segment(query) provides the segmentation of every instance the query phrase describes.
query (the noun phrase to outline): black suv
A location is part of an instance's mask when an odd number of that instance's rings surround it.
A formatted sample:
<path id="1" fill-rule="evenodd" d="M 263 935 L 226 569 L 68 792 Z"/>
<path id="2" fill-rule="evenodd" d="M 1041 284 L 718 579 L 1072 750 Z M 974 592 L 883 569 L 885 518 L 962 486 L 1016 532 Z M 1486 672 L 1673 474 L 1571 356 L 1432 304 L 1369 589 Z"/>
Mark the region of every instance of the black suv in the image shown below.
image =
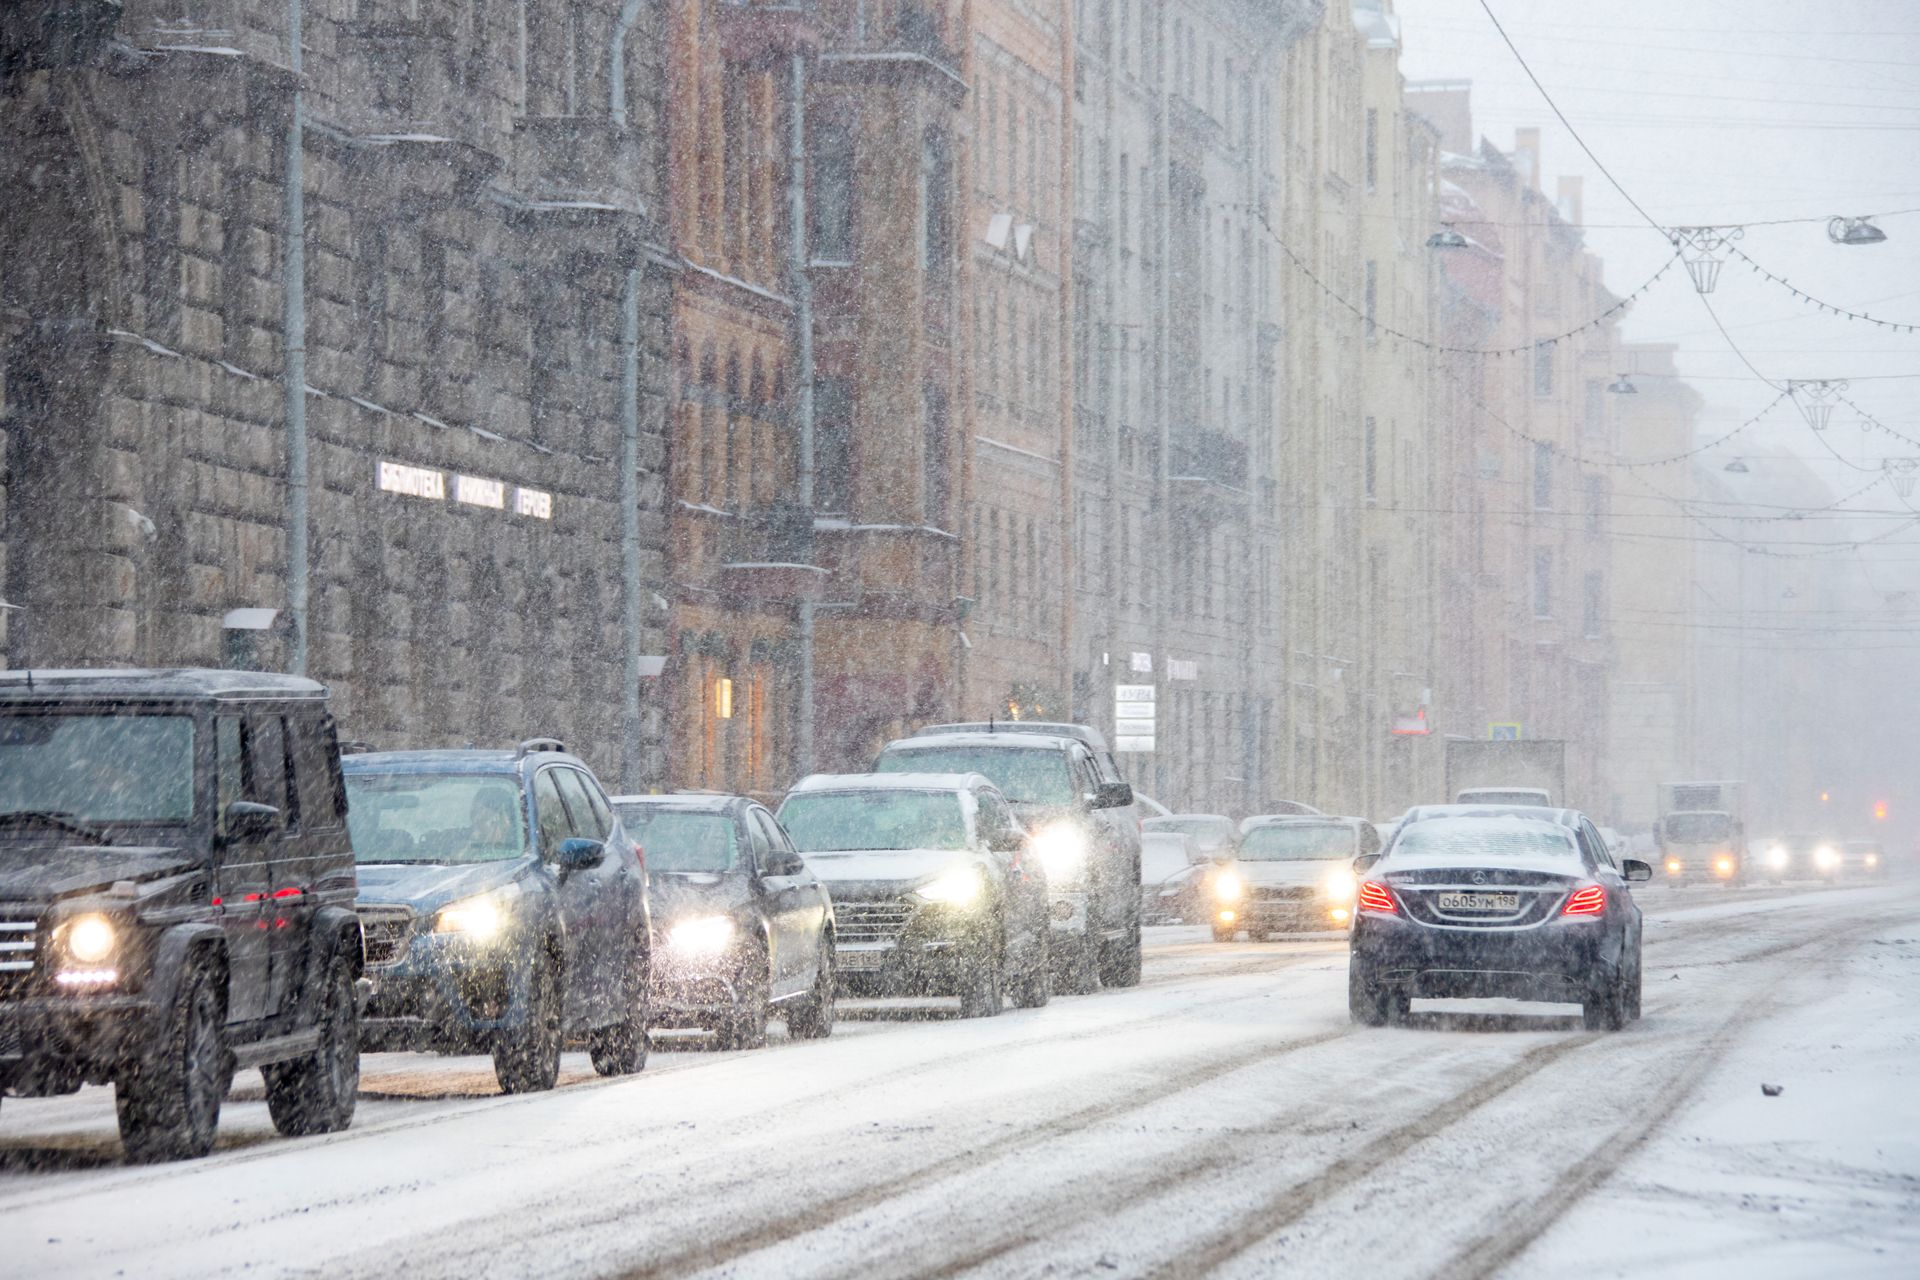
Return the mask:
<path id="1" fill-rule="evenodd" d="M 215 670 L 0 671 L 0 1089 L 13 1096 L 50 1096 L 112 1081 L 123 1143 L 134 1160 L 195 1157 L 211 1149 L 222 1102 L 237 1068 L 259 1066 L 275 1127 L 287 1135 L 337 1131 L 352 1120 L 359 1073 L 355 985 L 363 960 L 337 741 L 324 686 L 302 678 Z"/>
<path id="2" fill-rule="evenodd" d="M 555 1085 L 563 1039 L 585 1038 L 597 1073 L 610 1076 L 642 1070 L 647 1050 L 650 916 L 646 880 L 638 853 L 588 766 L 553 739 L 530 739 L 512 750 L 432 750 L 348 755 L 345 770 L 360 883 L 370 991 L 364 1012 L 368 1048 L 491 1053 L 504 1092 L 540 1091 Z"/>

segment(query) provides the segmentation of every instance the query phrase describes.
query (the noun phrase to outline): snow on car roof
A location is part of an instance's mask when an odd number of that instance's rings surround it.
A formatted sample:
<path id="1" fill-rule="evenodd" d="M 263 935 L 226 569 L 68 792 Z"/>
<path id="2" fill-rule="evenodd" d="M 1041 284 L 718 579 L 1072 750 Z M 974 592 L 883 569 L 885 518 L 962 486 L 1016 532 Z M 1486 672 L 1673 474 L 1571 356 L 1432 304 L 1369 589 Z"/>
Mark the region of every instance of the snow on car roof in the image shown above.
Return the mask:
<path id="1" fill-rule="evenodd" d="M 964 791 L 983 787 L 991 789 L 994 784 L 980 773 L 864 773 L 860 774 L 813 774 L 796 783 L 789 793 L 853 790 Z"/>
<path id="2" fill-rule="evenodd" d="M 1492 857 L 1523 857 L 1530 853 L 1563 855 L 1577 851 L 1572 831 L 1563 823 L 1531 817 L 1504 815 L 1454 818 L 1444 823 L 1409 824 L 1401 830 L 1388 855 L 1395 858 L 1452 857 L 1469 852 Z"/>
<path id="3" fill-rule="evenodd" d="M 1451 804 L 1418 806 L 1407 811 L 1400 820 L 1404 825 L 1440 819 L 1451 820 L 1504 817 L 1528 818 L 1563 826 L 1574 826 L 1581 816 L 1578 810 L 1556 806 L 1538 806 L 1495 804 Z"/>
<path id="4" fill-rule="evenodd" d="M 1017 750 L 1061 750 L 1078 743 L 1078 739 L 1063 736 L 1023 733 L 960 732 L 899 739 L 889 742 L 883 752 L 929 751 L 948 746 L 996 747 Z"/>

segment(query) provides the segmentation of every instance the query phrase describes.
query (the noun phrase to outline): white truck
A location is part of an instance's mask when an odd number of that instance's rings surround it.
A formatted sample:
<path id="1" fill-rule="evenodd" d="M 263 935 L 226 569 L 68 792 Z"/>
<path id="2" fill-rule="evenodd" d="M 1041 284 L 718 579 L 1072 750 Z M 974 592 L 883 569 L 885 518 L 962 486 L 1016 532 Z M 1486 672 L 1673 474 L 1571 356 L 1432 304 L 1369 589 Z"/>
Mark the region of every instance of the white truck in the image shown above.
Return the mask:
<path id="1" fill-rule="evenodd" d="M 1708 781 L 1658 784 L 1656 834 L 1660 847 L 1660 864 L 1667 883 L 1682 884 L 1698 880 L 1730 884 L 1743 880 L 1747 874 L 1746 787 L 1742 781 Z"/>
<path id="2" fill-rule="evenodd" d="M 1457 739 L 1446 743 L 1445 767 L 1447 792 L 1455 804 L 1569 806 L 1566 791 L 1566 743 L 1558 740 L 1487 740 Z"/>

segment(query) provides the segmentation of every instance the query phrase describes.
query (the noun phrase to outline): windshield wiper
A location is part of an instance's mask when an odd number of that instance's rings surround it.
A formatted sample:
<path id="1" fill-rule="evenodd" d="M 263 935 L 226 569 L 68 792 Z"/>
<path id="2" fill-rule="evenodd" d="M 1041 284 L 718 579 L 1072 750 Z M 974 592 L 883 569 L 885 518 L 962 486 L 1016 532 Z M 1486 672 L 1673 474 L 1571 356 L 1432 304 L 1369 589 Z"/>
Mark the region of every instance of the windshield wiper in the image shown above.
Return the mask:
<path id="1" fill-rule="evenodd" d="M 80 820 L 70 812 L 41 810 L 17 810 L 0 814 L 0 828 L 16 826 L 41 826 L 63 831 L 103 844 L 108 843 L 102 831 Z"/>

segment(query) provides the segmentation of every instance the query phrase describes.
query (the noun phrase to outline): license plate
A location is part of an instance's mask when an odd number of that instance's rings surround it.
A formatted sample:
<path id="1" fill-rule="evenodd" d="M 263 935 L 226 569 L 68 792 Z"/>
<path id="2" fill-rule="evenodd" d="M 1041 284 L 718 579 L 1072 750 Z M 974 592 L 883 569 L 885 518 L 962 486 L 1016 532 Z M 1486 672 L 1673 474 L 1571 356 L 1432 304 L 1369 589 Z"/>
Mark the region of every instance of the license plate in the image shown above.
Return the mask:
<path id="1" fill-rule="evenodd" d="M 1519 908 L 1518 894 L 1507 893 L 1444 892 L 1438 895 L 1438 907 L 1444 911 L 1489 912 L 1516 912 Z"/>
<path id="2" fill-rule="evenodd" d="M 847 972 L 857 972 L 872 971 L 883 968 L 891 949 L 874 949 L 872 950 L 840 950 L 836 956 L 836 963 L 841 970 Z"/>

